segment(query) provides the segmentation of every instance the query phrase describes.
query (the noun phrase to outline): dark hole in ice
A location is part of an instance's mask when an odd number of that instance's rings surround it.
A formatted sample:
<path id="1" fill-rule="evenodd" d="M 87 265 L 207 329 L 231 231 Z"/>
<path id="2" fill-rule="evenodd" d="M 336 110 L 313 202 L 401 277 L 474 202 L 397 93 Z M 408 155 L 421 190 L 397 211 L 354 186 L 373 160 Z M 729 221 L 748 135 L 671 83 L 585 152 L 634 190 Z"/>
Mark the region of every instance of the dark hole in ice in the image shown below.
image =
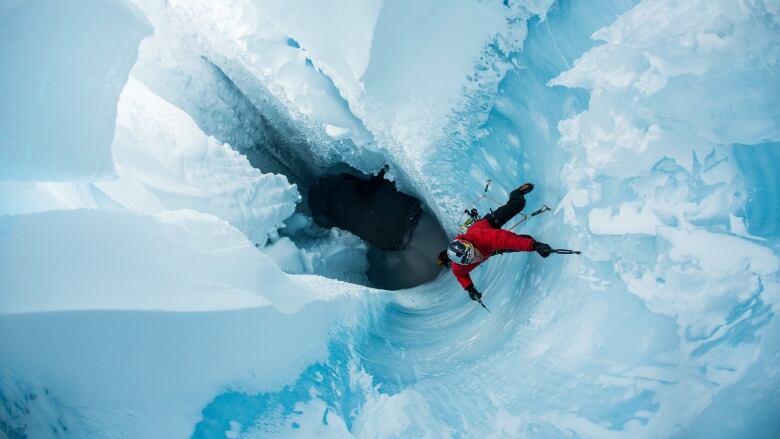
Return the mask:
<path id="1" fill-rule="evenodd" d="M 440 270 L 435 260 L 438 252 L 445 248 L 448 240 L 445 233 L 435 217 L 426 211 L 419 200 L 397 190 L 393 183 L 380 176 L 367 176 L 354 173 L 342 173 L 321 177 L 309 188 L 308 203 L 315 223 L 324 228 L 337 227 L 352 233 L 371 245 L 368 254 L 369 265 L 368 278 L 375 287 L 386 289 L 399 289 L 412 287 L 433 280 Z"/>
<path id="2" fill-rule="evenodd" d="M 383 250 L 398 250 L 406 247 L 414 229 L 421 217 L 422 207 L 418 200 L 397 190 L 391 182 L 379 177 L 362 178 L 351 174 L 342 173 L 319 179 L 309 190 L 309 205 L 315 222 L 323 228 L 338 227 L 348 231 Z"/>

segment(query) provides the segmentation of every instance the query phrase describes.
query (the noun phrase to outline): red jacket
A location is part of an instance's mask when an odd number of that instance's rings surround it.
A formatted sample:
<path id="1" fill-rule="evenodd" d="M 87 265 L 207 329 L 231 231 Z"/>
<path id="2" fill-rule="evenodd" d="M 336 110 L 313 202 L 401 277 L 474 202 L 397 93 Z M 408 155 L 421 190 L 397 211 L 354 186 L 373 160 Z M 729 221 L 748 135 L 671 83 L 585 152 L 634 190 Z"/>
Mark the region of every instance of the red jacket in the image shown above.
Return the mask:
<path id="1" fill-rule="evenodd" d="M 521 251 L 528 252 L 533 251 L 534 239 L 526 235 L 518 235 L 506 230 L 493 228 L 486 219 L 481 219 L 473 224 L 466 232 L 455 237 L 455 239 L 463 239 L 473 244 L 486 259 L 477 263 L 466 265 L 460 265 L 452 263 L 451 267 L 453 273 L 464 289 L 467 289 L 473 285 L 469 273 L 480 264 L 496 253 Z"/>

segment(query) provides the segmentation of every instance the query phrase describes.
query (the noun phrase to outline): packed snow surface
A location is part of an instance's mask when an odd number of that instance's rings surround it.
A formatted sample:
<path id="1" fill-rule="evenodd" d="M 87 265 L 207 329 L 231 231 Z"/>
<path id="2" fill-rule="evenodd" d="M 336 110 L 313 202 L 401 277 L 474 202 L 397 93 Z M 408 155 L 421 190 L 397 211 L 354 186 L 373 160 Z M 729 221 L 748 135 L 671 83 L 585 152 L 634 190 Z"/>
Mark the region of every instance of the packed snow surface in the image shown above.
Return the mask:
<path id="1" fill-rule="evenodd" d="M 769 0 L 302 1 L 119 0 L 91 1 L 14 0 L 0 4 L 0 357 L 0 437 L 288 437 L 773 438 L 780 434 L 780 203 L 780 5 Z M 314 226 L 305 197 L 314 181 L 348 169 L 386 177 L 423 204 L 454 235 L 466 206 L 487 212 L 524 181 L 535 182 L 527 210 L 547 205 L 553 209 L 515 228 L 555 247 L 581 249 L 582 256 L 508 254 L 495 257 L 472 274 L 490 314 L 471 302 L 449 273 L 412 289 L 390 292 L 368 287 L 369 247 L 351 232 Z"/>

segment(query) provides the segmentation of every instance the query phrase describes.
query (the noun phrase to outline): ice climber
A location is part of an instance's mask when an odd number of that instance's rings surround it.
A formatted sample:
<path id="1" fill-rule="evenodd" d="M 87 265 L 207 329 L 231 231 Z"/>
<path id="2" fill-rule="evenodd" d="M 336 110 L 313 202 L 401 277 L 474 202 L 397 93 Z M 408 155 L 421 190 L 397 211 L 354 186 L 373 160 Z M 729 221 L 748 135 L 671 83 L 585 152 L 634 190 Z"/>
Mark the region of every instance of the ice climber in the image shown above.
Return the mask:
<path id="1" fill-rule="evenodd" d="M 480 300 L 482 295 L 474 286 L 469 273 L 475 268 L 493 255 L 510 252 L 527 252 L 536 251 L 543 257 L 548 257 L 553 251 L 549 245 L 535 240 L 530 236 L 517 234 L 500 228 L 525 207 L 526 202 L 524 196 L 533 190 L 534 186 L 530 183 L 525 183 L 510 193 L 509 202 L 472 224 L 465 233 L 457 235 L 454 240 L 449 243 L 447 250 L 440 253 L 438 258 L 440 264 L 451 268 L 454 275 L 472 300 Z"/>

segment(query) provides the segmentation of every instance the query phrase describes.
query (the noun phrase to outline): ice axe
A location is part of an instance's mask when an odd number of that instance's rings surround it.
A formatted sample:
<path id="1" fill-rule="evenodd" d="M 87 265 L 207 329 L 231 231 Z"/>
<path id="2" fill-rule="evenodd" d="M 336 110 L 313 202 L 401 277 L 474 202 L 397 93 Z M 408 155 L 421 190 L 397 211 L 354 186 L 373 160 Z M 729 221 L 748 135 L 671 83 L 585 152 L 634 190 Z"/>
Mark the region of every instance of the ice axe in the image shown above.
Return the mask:
<path id="1" fill-rule="evenodd" d="M 581 254 L 581 251 L 566 249 L 551 249 L 550 251 L 551 253 L 568 255 L 572 254 L 579 255 Z"/>
<path id="2" fill-rule="evenodd" d="M 546 204 L 540 208 L 533 212 L 529 214 L 525 214 L 521 212 L 518 214 L 522 216 L 522 219 L 511 226 L 507 230 L 511 230 L 522 223 L 531 218 L 546 212 L 551 211 L 552 210 Z"/>
<path id="3" fill-rule="evenodd" d="M 485 305 L 481 300 L 482 299 L 478 298 L 476 300 L 484 309 L 490 313 L 492 313 Z"/>

